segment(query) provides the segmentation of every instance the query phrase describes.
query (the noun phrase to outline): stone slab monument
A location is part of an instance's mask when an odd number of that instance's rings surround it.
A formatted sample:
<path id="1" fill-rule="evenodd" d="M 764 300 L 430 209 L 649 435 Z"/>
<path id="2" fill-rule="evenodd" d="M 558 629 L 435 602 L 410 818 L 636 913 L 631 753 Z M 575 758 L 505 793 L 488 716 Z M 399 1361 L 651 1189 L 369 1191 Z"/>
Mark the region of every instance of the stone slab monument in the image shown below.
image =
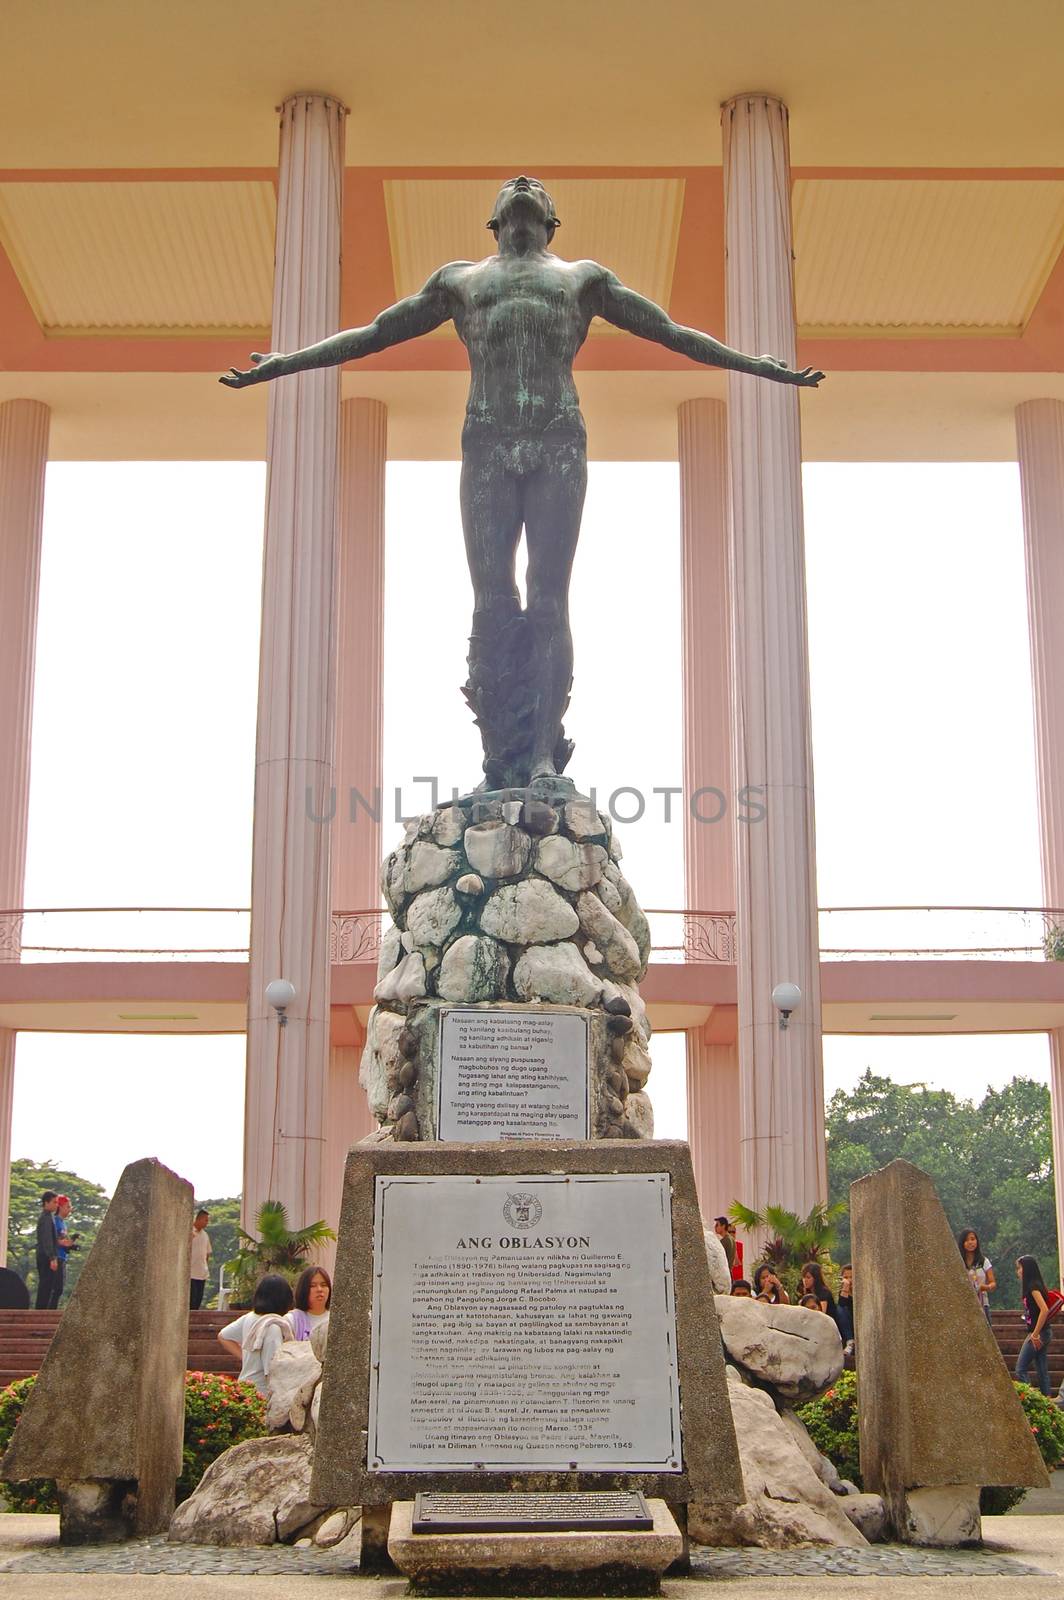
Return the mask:
<path id="1" fill-rule="evenodd" d="M 67 1545 L 165 1532 L 174 1509 L 175 1486 L 181 1471 L 184 1418 L 184 1383 L 187 1360 L 189 1256 L 193 1187 L 152 1157 L 126 1165 L 0 1467 L 0 1477 L 7 1481 L 55 1478 L 60 1501 L 60 1540 Z"/>
<path id="2" fill-rule="evenodd" d="M 737 1505 L 743 1493 L 719 1332 L 707 1309 L 713 1304 L 689 1149 L 684 1143 L 596 1140 L 465 1144 L 381 1142 L 352 1149 L 346 1168 L 333 1302 L 310 1493 L 316 1504 L 362 1504 L 367 1540 L 385 1537 L 384 1510 L 427 1491 L 480 1498 L 637 1491 L 649 1497 L 652 1525 L 622 1558 L 655 1580 L 679 1553 L 677 1520 L 653 1509 L 656 1501 L 682 1515 L 690 1500 Z M 390 1516 L 389 1552 L 415 1578 L 437 1561 L 405 1509 Z M 621 1562 L 623 1551 L 600 1532 L 593 1562 L 583 1539 L 585 1576 Z M 494 1547 L 493 1570 L 516 1583 L 523 1546 Z M 567 1558 L 570 1579 L 581 1560 L 570 1552 Z M 537 1540 L 567 1537 L 541 1528 Z M 482 1577 L 486 1546 L 476 1545 Z"/>
<path id="3" fill-rule="evenodd" d="M 999 1349 L 971 1286 L 931 1178 L 906 1161 L 898 1160 L 850 1186 L 855 1285 L 856 1337 L 860 1378 L 860 1461 L 865 1488 L 883 1496 L 894 1537 L 915 1544 L 948 1546 L 980 1543 L 979 1490 L 981 1486 L 1046 1487 L 1049 1479 Z"/>

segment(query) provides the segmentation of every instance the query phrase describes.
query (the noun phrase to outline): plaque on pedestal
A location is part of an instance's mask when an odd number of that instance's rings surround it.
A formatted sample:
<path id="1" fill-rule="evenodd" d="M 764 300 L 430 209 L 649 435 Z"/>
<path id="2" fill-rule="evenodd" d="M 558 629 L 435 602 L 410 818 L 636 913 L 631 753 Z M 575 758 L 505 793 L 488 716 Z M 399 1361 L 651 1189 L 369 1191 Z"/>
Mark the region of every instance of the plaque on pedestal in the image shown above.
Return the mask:
<path id="1" fill-rule="evenodd" d="M 437 1091 L 436 1126 L 438 1139 L 471 1142 L 514 1139 L 587 1138 L 590 1134 L 589 1024 L 585 1013 L 526 1007 L 452 1007 L 441 1013 Z"/>

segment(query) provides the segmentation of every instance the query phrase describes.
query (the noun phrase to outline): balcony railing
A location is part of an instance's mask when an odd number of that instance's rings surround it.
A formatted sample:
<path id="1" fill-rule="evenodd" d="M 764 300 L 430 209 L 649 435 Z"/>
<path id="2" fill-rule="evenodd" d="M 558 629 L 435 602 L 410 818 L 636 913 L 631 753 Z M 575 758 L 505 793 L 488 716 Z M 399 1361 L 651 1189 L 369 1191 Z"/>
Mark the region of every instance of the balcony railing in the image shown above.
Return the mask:
<path id="1" fill-rule="evenodd" d="M 245 908 L 162 907 L 146 908 L 78 908 L 0 910 L 0 963 L 203 961 L 247 961 L 251 913 Z M 820 908 L 820 953 L 823 960 L 1064 960 L 1064 911 L 1050 908 L 881 906 Z M 732 913 L 658 908 L 646 913 L 651 935 L 651 960 L 669 964 L 730 963 L 736 960 L 736 919 Z M 334 964 L 375 963 L 388 914 L 381 909 L 333 912 L 329 953 Z"/>

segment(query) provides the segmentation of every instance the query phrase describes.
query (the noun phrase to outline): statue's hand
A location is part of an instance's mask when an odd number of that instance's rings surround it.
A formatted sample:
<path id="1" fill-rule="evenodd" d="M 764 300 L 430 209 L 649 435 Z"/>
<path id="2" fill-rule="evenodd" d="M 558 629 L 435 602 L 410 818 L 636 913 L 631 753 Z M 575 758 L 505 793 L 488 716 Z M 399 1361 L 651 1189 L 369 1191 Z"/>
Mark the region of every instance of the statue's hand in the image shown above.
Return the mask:
<path id="1" fill-rule="evenodd" d="M 219 383 L 234 388 L 241 388 L 284 375 L 285 370 L 284 363 L 286 358 L 280 353 L 251 353 L 250 360 L 255 364 L 250 370 L 231 369 L 219 378 Z"/>
<path id="2" fill-rule="evenodd" d="M 817 387 L 825 376 L 824 372 L 809 367 L 797 371 L 790 368 L 786 362 L 773 356 L 764 355 L 758 359 L 762 370 L 761 375 L 782 383 L 805 387 Z"/>

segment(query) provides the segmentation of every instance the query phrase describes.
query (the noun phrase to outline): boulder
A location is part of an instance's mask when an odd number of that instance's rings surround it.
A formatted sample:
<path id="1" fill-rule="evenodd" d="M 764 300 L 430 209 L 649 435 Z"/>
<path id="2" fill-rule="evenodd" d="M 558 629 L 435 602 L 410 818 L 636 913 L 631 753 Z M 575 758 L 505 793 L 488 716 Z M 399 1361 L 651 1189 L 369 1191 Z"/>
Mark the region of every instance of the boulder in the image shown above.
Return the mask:
<path id="1" fill-rule="evenodd" d="M 415 951 L 407 954 L 396 968 L 375 986 L 374 995 L 375 1001 L 402 1003 L 425 996 L 427 992 L 425 962 L 422 953 Z"/>
<path id="2" fill-rule="evenodd" d="M 877 1494 L 860 1492 L 839 1496 L 838 1503 L 843 1512 L 869 1543 L 884 1541 L 888 1532 L 886 1507 L 883 1498 Z"/>
<path id="3" fill-rule="evenodd" d="M 437 887 L 457 876 L 461 868 L 461 857 L 457 850 L 438 846 L 430 841 L 418 840 L 405 853 L 406 858 L 402 884 L 408 894 L 416 894 L 425 889 Z"/>
<path id="4" fill-rule="evenodd" d="M 527 866 L 532 847 L 532 841 L 528 834 L 504 821 L 500 820 L 473 825 L 467 829 L 464 838 L 464 848 L 472 869 L 487 879 L 502 879 L 520 876 Z"/>
<path id="5" fill-rule="evenodd" d="M 404 1025 L 403 1016 L 375 1007 L 368 1018 L 366 1042 L 360 1064 L 359 1081 L 366 1093 L 371 1109 L 379 1121 L 385 1118 L 389 1102 L 398 1090 L 401 1061 L 398 1045 L 399 1035 Z"/>
<path id="6" fill-rule="evenodd" d="M 754 1300 L 717 1295 L 716 1304 L 728 1360 L 748 1376 L 769 1386 L 777 1397 L 790 1404 L 802 1404 L 823 1394 L 837 1378 L 844 1367 L 843 1345 L 833 1320 L 819 1311 L 790 1305 L 771 1305 Z"/>
<path id="7" fill-rule="evenodd" d="M 630 1091 L 624 1102 L 624 1120 L 634 1128 L 638 1137 L 648 1139 L 654 1139 L 654 1114 L 649 1095 L 642 1091 Z"/>
<path id="8" fill-rule="evenodd" d="M 509 944 L 539 944 L 564 939 L 576 932 L 580 921 L 573 907 L 549 884 L 539 879 L 528 879 L 515 885 L 504 886 L 491 895 L 481 912 L 480 925 L 484 932 Z"/>
<path id="9" fill-rule="evenodd" d="M 602 953 L 608 970 L 612 977 L 619 980 L 634 979 L 640 970 L 640 954 L 634 938 L 600 898 L 588 891 L 579 895 L 576 908 L 582 930 Z"/>
<path id="10" fill-rule="evenodd" d="M 505 949 L 492 938 L 467 934 L 451 944 L 444 954 L 437 982 L 438 993 L 444 999 L 459 1003 L 473 1003 L 493 1000 L 504 995 L 509 962 Z"/>
<path id="11" fill-rule="evenodd" d="M 313 1446 L 306 1435 L 277 1435 L 243 1442 L 228 1449 L 209 1466 L 193 1495 L 178 1507 L 170 1524 L 169 1539 L 174 1542 L 230 1546 L 269 1545 L 293 1540 L 328 1508 L 313 1505 L 309 1495 Z"/>
<path id="12" fill-rule="evenodd" d="M 484 882 L 477 873 L 465 873 L 456 880 L 455 889 L 457 893 L 470 898 L 480 897 L 484 890 Z"/>
<path id="13" fill-rule="evenodd" d="M 535 848 L 535 869 L 563 888 L 573 892 L 593 888 L 601 879 L 607 858 L 605 849 L 601 845 L 575 842 L 559 834 L 540 839 Z"/>
<path id="14" fill-rule="evenodd" d="M 273 1433 L 289 1427 L 298 1433 L 305 1427 L 306 1413 L 315 1387 L 321 1376 L 321 1364 L 312 1351 L 309 1341 L 287 1340 L 278 1350 L 271 1364 L 266 1394 L 266 1426 Z"/>
<path id="15" fill-rule="evenodd" d="M 407 908 L 407 930 L 416 945 L 423 947 L 438 947 L 443 946 L 461 921 L 462 911 L 453 890 L 447 887 L 440 887 L 432 890 L 424 891 L 416 896 Z"/>
<path id="16" fill-rule="evenodd" d="M 456 845 L 461 841 L 468 817 L 461 807 L 452 805 L 438 810 L 433 817 L 431 827 L 431 837 L 436 844 L 442 847 L 450 847 Z"/>
<path id="17" fill-rule="evenodd" d="M 727 1256 L 722 1243 L 711 1226 L 703 1226 L 703 1235 L 711 1283 L 715 1295 L 728 1296 L 730 1291 L 731 1277 Z"/>
<path id="18" fill-rule="evenodd" d="M 576 841 L 605 840 L 607 836 L 607 827 L 603 817 L 596 809 L 590 800 L 579 799 L 567 802 L 563 809 L 565 832 Z"/>
<path id="19" fill-rule="evenodd" d="M 520 998 L 527 1001 L 540 1000 L 555 1004 L 594 1005 L 602 993 L 602 982 L 594 977 L 578 949 L 569 942 L 553 945 L 534 945 L 523 953 L 515 965 L 513 979 L 515 989 Z"/>
<path id="20" fill-rule="evenodd" d="M 842 1511 L 842 1503 L 823 1484 L 784 1425 L 767 1393 L 744 1384 L 734 1369 L 729 1370 L 729 1390 L 746 1499 L 736 1509 L 697 1501 L 689 1507 L 689 1532 L 692 1539 L 709 1545 L 742 1545 L 778 1549 L 808 1544 L 863 1548 L 867 1540 Z"/>

